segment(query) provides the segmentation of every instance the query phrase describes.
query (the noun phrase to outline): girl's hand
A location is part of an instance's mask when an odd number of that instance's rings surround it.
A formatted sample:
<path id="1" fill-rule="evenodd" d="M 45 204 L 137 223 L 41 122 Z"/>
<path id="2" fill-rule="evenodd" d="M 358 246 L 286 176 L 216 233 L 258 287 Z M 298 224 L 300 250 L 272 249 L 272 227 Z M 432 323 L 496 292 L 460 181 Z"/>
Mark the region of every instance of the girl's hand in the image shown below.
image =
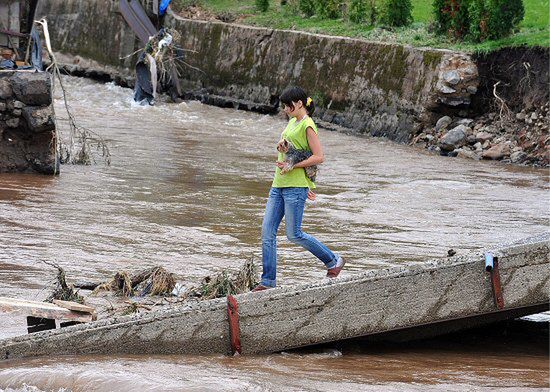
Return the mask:
<path id="1" fill-rule="evenodd" d="M 308 193 L 307 198 L 311 201 L 315 201 L 316 197 L 316 195 L 313 191 L 309 190 L 308 189 Z"/>

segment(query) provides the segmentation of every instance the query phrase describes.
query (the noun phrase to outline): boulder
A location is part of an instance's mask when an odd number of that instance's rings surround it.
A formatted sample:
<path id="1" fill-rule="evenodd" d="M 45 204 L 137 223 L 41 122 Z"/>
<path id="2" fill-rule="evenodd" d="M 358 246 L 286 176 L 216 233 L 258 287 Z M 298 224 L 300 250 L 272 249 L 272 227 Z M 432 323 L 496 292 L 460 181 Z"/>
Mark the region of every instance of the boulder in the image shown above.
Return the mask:
<path id="1" fill-rule="evenodd" d="M 493 137 L 493 135 L 492 134 L 485 131 L 481 131 L 476 134 L 476 141 L 483 143 L 484 143 L 487 141 L 492 139 Z"/>
<path id="2" fill-rule="evenodd" d="M 450 70 L 443 73 L 443 79 L 449 84 L 454 85 L 458 84 L 461 80 L 461 76 L 457 70 Z"/>
<path id="3" fill-rule="evenodd" d="M 29 129 L 30 130 L 38 133 L 48 131 L 55 129 L 55 124 L 53 118 L 53 112 L 51 107 L 35 107 L 29 106 L 22 109 L 23 111 L 23 116 L 26 122 Z"/>
<path id="4" fill-rule="evenodd" d="M 51 82 L 49 74 L 45 72 L 26 73 L 16 72 L 10 79 L 13 91 L 18 101 L 20 101 L 28 105 L 48 105 L 52 103 L 51 90 Z"/>
<path id="5" fill-rule="evenodd" d="M 457 157 L 470 159 L 479 160 L 480 158 L 480 156 L 475 152 L 468 149 L 463 148 L 459 148 L 457 152 L 458 152 Z"/>
<path id="6" fill-rule="evenodd" d="M 470 130 L 471 129 L 463 125 L 460 125 L 448 131 L 440 140 L 439 143 L 440 148 L 445 151 L 452 151 L 463 146 L 466 142 L 467 138 L 467 135 Z"/>
<path id="7" fill-rule="evenodd" d="M 505 157 L 510 155 L 510 147 L 508 143 L 503 142 L 493 146 L 489 149 L 488 150 L 483 152 L 481 156 L 485 159 L 499 160 Z"/>
<path id="8" fill-rule="evenodd" d="M 525 152 L 521 151 L 515 151 L 517 152 L 513 152 L 510 156 L 510 159 L 512 163 L 520 163 L 524 161 L 527 157 L 527 155 Z"/>
<path id="9" fill-rule="evenodd" d="M 11 98 L 13 93 L 12 90 L 11 86 L 9 82 L 10 81 L 5 78 L 0 78 L 0 99 L 6 99 Z"/>
<path id="10" fill-rule="evenodd" d="M 436 131 L 439 131 L 448 127 L 452 122 L 452 118 L 448 116 L 443 116 L 445 117 L 441 117 L 437 122 L 435 126 Z"/>
<path id="11" fill-rule="evenodd" d="M 6 121 L 6 123 L 7 127 L 12 128 L 17 128 L 19 125 L 19 118 L 11 118 Z"/>

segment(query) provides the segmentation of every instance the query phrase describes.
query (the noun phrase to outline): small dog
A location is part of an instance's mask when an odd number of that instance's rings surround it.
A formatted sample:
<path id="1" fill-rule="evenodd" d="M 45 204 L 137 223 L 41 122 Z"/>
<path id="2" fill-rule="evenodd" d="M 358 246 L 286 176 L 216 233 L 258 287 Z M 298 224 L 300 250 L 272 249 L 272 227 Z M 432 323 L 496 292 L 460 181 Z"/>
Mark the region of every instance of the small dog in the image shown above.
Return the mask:
<path id="1" fill-rule="evenodd" d="M 285 154 L 284 167 L 281 171 L 281 174 L 284 174 L 288 172 L 293 169 L 296 164 L 305 160 L 311 156 L 312 152 L 304 150 L 299 150 L 295 148 L 293 144 L 289 141 L 285 139 L 281 139 L 277 145 L 277 150 Z M 315 182 L 316 177 L 318 170 L 317 164 L 309 167 L 304 168 L 307 176 L 311 181 Z"/>

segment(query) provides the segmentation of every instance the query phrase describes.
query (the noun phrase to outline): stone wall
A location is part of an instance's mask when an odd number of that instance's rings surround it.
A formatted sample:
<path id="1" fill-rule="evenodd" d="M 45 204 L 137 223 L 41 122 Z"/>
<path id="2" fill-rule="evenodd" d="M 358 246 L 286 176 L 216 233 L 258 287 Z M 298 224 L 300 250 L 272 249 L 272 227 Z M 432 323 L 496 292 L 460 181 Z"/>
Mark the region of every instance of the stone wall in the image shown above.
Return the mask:
<path id="1" fill-rule="evenodd" d="M 46 72 L 2 71 L 0 75 L 0 172 L 37 172 L 47 174 L 59 173 L 55 154 L 56 136 L 53 118 L 50 77 Z"/>
<path id="2" fill-rule="evenodd" d="M 363 133 L 385 137 L 402 142 L 409 141 L 411 134 L 434 122 L 441 113 L 456 112 L 469 108 L 471 96 L 478 88 L 477 69 L 468 54 L 431 49 L 423 49 L 337 37 L 228 24 L 221 22 L 187 20 L 170 13 L 165 17 L 165 25 L 175 29 L 182 34 L 178 44 L 188 50 L 186 62 L 193 67 L 182 67 L 181 81 L 185 91 L 184 97 L 197 99 L 212 104 L 274 113 L 279 107 L 278 97 L 288 85 L 299 85 L 305 88 L 316 102 L 318 119 Z M 140 47 L 133 34 L 117 10 L 118 2 L 106 0 L 45 0 L 40 2 L 37 15 L 48 17 L 54 50 L 73 56 L 69 68 L 78 73 L 89 72 L 81 67 L 90 60 L 116 67 L 118 71 L 98 70 L 127 85 L 133 84 L 127 79 L 135 60 L 134 56 L 120 60 Z"/>

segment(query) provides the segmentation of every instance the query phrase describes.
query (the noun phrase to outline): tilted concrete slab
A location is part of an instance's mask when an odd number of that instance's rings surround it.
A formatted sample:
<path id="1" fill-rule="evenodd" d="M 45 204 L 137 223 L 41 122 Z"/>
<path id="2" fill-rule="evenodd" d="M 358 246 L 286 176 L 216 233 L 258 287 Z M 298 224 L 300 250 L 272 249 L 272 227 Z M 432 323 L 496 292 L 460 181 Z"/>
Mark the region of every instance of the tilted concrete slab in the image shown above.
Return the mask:
<path id="1" fill-rule="evenodd" d="M 549 299 L 550 261 L 550 233 L 491 250 L 498 258 L 505 308 L 499 311 L 494 303 L 489 273 L 484 270 L 484 259 L 481 253 L 429 262 L 419 265 L 397 267 L 371 271 L 326 282 L 238 295 L 242 350 L 243 354 L 265 353 L 333 341 L 396 331 L 416 327 L 408 338 L 426 335 L 444 325 L 450 330 L 509 317 L 515 317 L 547 309 Z M 76 354 L 164 354 L 231 353 L 226 299 L 217 299 L 173 309 L 136 316 L 128 316 L 7 339 L 0 341 L 0 358 L 6 359 L 45 355 Z"/>

